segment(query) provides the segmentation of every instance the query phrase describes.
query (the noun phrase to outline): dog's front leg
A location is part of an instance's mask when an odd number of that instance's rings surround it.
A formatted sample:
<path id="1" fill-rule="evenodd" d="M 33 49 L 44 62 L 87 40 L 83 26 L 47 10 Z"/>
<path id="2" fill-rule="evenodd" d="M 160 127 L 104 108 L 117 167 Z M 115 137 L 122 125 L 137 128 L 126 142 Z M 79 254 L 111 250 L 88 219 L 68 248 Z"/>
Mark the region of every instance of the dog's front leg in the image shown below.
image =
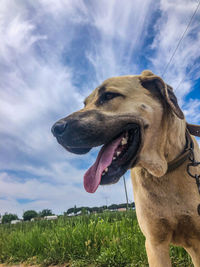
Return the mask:
<path id="1" fill-rule="evenodd" d="M 160 244 L 152 242 L 153 241 L 147 240 L 146 240 L 145 244 L 148 258 L 149 266 L 152 267 L 171 267 L 171 262 L 169 254 L 169 244 L 167 243 L 160 243 Z"/>
<path id="2" fill-rule="evenodd" d="M 192 261 L 195 267 L 200 267 L 200 241 L 196 241 L 198 242 L 194 242 L 196 243 L 192 245 L 194 246 L 187 248 L 185 248 L 186 250 L 190 255 L 192 259 Z"/>

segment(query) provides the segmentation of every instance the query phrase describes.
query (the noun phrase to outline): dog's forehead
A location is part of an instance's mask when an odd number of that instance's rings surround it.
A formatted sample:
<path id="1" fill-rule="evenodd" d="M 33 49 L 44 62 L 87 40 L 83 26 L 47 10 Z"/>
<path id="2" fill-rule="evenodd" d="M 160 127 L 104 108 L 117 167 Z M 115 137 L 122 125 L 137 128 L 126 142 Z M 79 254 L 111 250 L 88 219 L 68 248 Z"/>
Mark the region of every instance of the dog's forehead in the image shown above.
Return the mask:
<path id="1" fill-rule="evenodd" d="M 107 91 L 112 92 L 120 92 L 125 94 L 128 93 L 129 93 L 134 90 L 133 89 L 137 90 L 137 89 L 141 88 L 141 85 L 139 77 L 141 77 L 138 75 L 125 75 L 127 76 L 122 76 L 114 77 L 107 79 L 99 86 L 95 89 L 93 91 L 85 100 L 85 104 L 92 102 L 96 99 L 98 98 L 98 96 Z"/>
<path id="2" fill-rule="evenodd" d="M 113 77 L 108 79 L 104 81 L 100 87 L 98 88 L 99 90 L 100 91 L 102 87 L 105 87 L 106 91 L 114 89 L 119 90 L 117 89 L 125 91 L 131 88 L 132 89 L 135 85 L 136 87 L 140 84 L 139 76 L 133 75 L 125 75 L 127 76 L 123 76 Z"/>

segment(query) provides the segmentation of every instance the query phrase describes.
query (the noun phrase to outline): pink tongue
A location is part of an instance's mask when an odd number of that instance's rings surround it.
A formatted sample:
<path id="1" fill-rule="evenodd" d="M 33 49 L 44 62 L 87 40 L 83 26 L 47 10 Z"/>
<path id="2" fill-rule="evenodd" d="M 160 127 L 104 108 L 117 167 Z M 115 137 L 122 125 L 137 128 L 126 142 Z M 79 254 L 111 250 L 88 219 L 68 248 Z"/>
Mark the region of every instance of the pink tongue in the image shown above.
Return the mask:
<path id="1" fill-rule="evenodd" d="M 111 164 L 114 153 L 116 149 L 120 143 L 122 138 L 122 136 L 118 138 L 105 147 L 105 146 L 102 147 L 99 153 L 95 163 L 88 169 L 84 176 L 84 187 L 86 191 L 90 193 L 94 193 L 97 189 L 100 183 L 102 174 L 105 169 Z"/>

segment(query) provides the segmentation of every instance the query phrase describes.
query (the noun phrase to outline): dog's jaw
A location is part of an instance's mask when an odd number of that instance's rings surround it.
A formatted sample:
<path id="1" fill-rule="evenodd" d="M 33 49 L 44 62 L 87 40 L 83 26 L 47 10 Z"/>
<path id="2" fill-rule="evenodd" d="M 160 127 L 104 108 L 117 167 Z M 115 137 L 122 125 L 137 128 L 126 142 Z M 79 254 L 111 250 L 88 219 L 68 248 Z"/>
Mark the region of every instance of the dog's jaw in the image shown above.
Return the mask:
<path id="1" fill-rule="evenodd" d="M 165 158 L 161 158 L 157 153 L 152 154 L 154 155 L 151 154 L 151 159 L 148 154 L 147 158 L 146 155 L 142 155 L 141 153 L 140 159 L 139 166 L 141 166 L 147 170 L 152 175 L 156 177 L 162 177 L 167 171 L 168 166 L 167 162 Z"/>

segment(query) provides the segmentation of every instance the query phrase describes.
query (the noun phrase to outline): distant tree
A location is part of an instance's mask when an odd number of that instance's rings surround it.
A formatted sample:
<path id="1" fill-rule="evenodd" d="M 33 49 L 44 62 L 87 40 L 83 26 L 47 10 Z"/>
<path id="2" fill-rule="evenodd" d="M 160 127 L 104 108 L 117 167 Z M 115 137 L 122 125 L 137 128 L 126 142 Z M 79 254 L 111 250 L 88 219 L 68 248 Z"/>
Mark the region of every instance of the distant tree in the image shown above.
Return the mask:
<path id="1" fill-rule="evenodd" d="M 99 211 L 99 207 L 92 207 L 91 210 L 91 212 L 98 212 Z"/>
<path id="2" fill-rule="evenodd" d="M 85 207 L 79 207 L 75 209 L 77 211 L 74 213 L 79 213 L 82 209 L 83 208 Z"/>
<path id="3" fill-rule="evenodd" d="M 2 223 L 9 223 L 13 220 L 17 220 L 18 218 L 19 217 L 15 214 L 13 214 L 9 213 L 11 214 L 5 213 L 2 218 Z"/>
<path id="4" fill-rule="evenodd" d="M 74 208 L 69 208 L 66 213 L 68 214 L 66 215 L 73 213 L 74 212 Z"/>
<path id="5" fill-rule="evenodd" d="M 36 211 L 32 210 L 27 210 L 29 211 L 25 211 L 23 215 L 24 222 L 25 221 L 29 221 L 33 218 L 37 217 L 38 215 L 38 213 Z"/>
<path id="6" fill-rule="evenodd" d="M 107 209 L 112 210 L 117 210 L 118 206 L 117 204 L 113 204 L 107 207 L 109 208 Z"/>
<path id="7" fill-rule="evenodd" d="M 88 210 L 89 214 L 90 213 L 92 212 L 92 208 L 88 207 L 85 208 Z"/>
<path id="8" fill-rule="evenodd" d="M 135 203 L 133 202 L 128 205 L 130 209 L 131 208 L 134 208 L 135 207 Z"/>
<path id="9" fill-rule="evenodd" d="M 39 212 L 38 216 L 39 214 L 39 218 L 40 217 L 50 216 L 53 215 L 52 210 L 48 209 L 44 209 L 40 212 Z"/>
<path id="10" fill-rule="evenodd" d="M 88 207 L 83 206 L 79 208 L 76 209 L 79 211 L 81 211 L 81 215 L 83 211 L 87 213 L 86 214 L 90 213 L 91 211 L 92 210 Z"/>
<path id="11" fill-rule="evenodd" d="M 125 203 L 120 204 L 116 205 L 119 207 L 117 208 L 127 208 L 127 204 Z"/>
<path id="12" fill-rule="evenodd" d="M 82 206 L 77 208 L 75 204 L 74 208 L 69 208 L 66 213 L 65 211 L 64 214 L 66 216 L 72 213 L 76 214 L 81 211 L 82 215 L 83 213 L 83 212 L 87 211 L 87 213 L 91 213 L 94 212 L 99 213 L 103 212 L 103 211 L 108 209 L 111 210 L 117 210 L 119 208 L 126 208 L 127 206 L 126 202 L 121 204 L 113 204 L 109 206 L 103 205 L 105 206 L 95 207 L 86 207 Z M 131 208 L 135 207 L 135 203 L 133 202 L 131 203 L 130 204 L 129 202 L 128 207 Z"/>

